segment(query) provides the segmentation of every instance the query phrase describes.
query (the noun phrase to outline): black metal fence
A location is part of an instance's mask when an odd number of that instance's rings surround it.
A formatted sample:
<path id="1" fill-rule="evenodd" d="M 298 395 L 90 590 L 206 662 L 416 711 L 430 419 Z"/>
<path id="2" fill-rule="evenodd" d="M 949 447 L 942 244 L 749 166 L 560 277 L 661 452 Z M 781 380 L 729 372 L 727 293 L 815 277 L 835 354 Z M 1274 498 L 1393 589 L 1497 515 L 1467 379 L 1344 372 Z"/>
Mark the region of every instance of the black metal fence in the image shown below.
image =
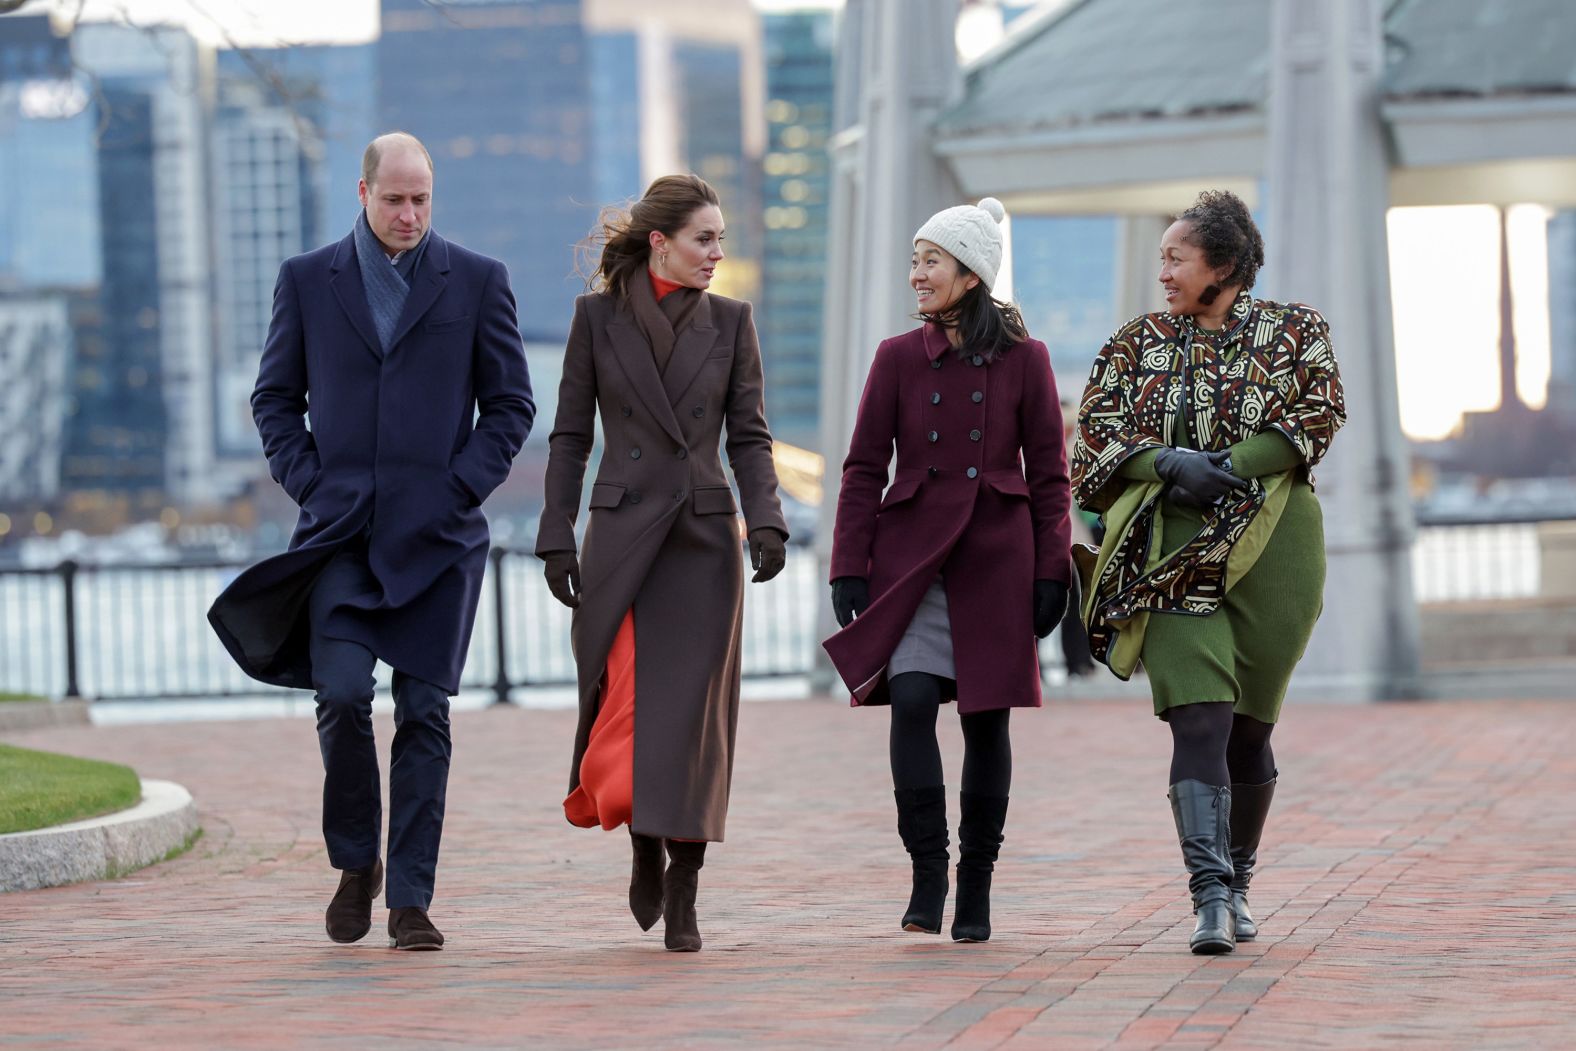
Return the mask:
<path id="1" fill-rule="evenodd" d="M 208 605 L 243 566 L 243 562 L 201 562 L 87 565 L 67 562 L 53 568 L 0 570 L 0 692 L 113 700 L 252 697 L 272 691 L 241 674 L 205 622 Z M 462 687 L 489 691 L 502 702 L 516 689 L 573 684 L 574 669 L 569 640 L 570 613 L 550 596 L 538 561 L 530 552 L 503 547 L 492 550 Z M 1421 603 L 1534 597 L 1541 586 L 1540 520 L 1506 522 L 1434 521 L 1421 527 L 1413 550 L 1414 590 Z M 746 585 L 742 663 L 745 677 L 799 676 L 811 672 L 818 646 L 818 615 L 827 598 L 812 551 L 792 547 L 784 573 L 766 586 Z M 1053 676 L 1062 667 L 1055 635 L 1041 645 L 1042 666 Z"/>
<path id="2" fill-rule="evenodd" d="M 206 611 L 214 598 L 246 564 L 226 561 L 90 565 L 67 561 L 54 568 L 0 570 L 0 692 L 113 700 L 212 698 L 259 695 L 273 690 L 242 674 L 207 625 Z M 462 688 L 490 690 L 502 702 L 517 688 L 573 684 L 575 675 L 569 639 L 570 613 L 549 595 L 538 559 L 523 550 L 493 548 L 470 646 Z M 817 604 L 822 597 L 812 552 L 792 548 L 784 573 L 765 586 L 746 584 L 742 663 L 746 677 L 797 676 L 808 672 L 815 646 Z"/>

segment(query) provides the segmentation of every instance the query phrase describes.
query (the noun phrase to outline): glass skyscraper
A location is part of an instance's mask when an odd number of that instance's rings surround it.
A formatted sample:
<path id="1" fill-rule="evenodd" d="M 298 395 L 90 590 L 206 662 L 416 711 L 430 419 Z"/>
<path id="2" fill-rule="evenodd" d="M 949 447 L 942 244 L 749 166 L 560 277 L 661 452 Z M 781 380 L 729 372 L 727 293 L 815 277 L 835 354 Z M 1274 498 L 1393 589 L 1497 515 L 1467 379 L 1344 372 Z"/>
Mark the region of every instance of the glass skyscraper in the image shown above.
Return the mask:
<path id="1" fill-rule="evenodd" d="M 360 209 L 356 193 L 362 152 L 374 133 L 376 50 L 371 44 L 225 51 L 218 55 L 217 101 L 212 142 L 217 349 L 215 364 L 215 432 L 224 489 L 236 493 L 264 473 L 249 404 L 271 315 L 273 287 L 283 260 L 348 234 Z"/>
<path id="2" fill-rule="evenodd" d="M 102 355 L 95 360 L 80 339 L 76 415 L 69 423 L 66 485 L 96 491 L 111 504 L 132 490 L 154 507 L 165 501 L 200 505 L 215 498 L 214 386 L 208 147 L 207 137 L 212 98 L 213 55 L 182 29 L 93 23 L 78 25 L 71 37 L 73 59 L 96 80 L 95 107 L 100 128 L 98 178 L 103 266 Z"/>
<path id="3" fill-rule="evenodd" d="M 574 297 L 585 289 L 575 250 L 592 231 L 600 207 L 637 197 L 655 175 L 691 169 L 715 185 L 728 220 L 728 257 L 715 286 L 720 294 L 754 298 L 760 286 L 760 181 L 750 131 L 760 106 L 747 92 L 759 72 L 758 21 L 746 0 L 719 0 L 706 11 L 623 0 L 508 0 L 437 6 L 418 0 L 382 0 L 383 35 L 378 47 L 379 131 L 401 129 L 419 136 L 435 158 L 434 230 L 509 265 L 526 341 L 560 344 L 567 332 Z"/>
<path id="4" fill-rule="evenodd" d="M 775 438 L 799 447 L 819 449 L 819 397 L 823 302 L 826 268 L 829 179 L 827 140 L 831 130 L 833 95 L 834 14 L 828 10 L 807 11 L 765 15 L 768 145 L 764 161 L 764 225 L 763 277 L 757 318 L 766 377 L 767 414 Z"/>
<path id="5" fill-rule="evenodd" d="M 364 147 L 379 131 L 377 109 L 377 45 L 321 45 L 220 52 L 217 64 L 222 94 L 225 84 L 248 85 L 256 94 L 254 105 L 287 113 L 303 141 L 303 203 L 308 223 L 303 235 L 308 248 L 335 241 L 349 232 L 360 209 L 356 191 Z"/>
<path id="6" fill-rule="evenodd" d="M 95 153 L 96 115 L 90 108 L 91 86 L 86 77 L 73 69 L 67 40 L 53 36 L 47 17 L 13 16 L 0 21 L 0 289 L 94 286 L 101 276 Z"/>
<path id="7" fill-rule="evenodd" d="M 104 280 L 99 298 L 100 338 L 79 344 L 74 379 L 74 411 L 69 421 L 61 479 L 67 489 L 156 493 L 164 490 L 168 419 L 162 387 L 163 365 L 160 325 L 160 259 L 156 213 L 149 205 L 155 194 L 153 99 L 147 91 L 106 84 L 100 91 L 102 130 L 99 143 L 99 194 L 105 223 L 103 236 Z"/>
<path id="8" fill-rule="evenodd" d="M 379 131 L 402 129 L 419 137 L 429 149 L 435 164 L 433 229 L 471 249 L 499 259 L 508 266 L 519 307 L 520 327 L 527 340 L 561 341 L 567 331 L 574 296 L 584 287 L 573 275 L 573 246 L 588 234 L 596 214 L 587 43 L 580 0 L 508 0 L 483 4 L 433 6 L 421 0 L 382 0 L 382 37 L 378 45 Z"/>

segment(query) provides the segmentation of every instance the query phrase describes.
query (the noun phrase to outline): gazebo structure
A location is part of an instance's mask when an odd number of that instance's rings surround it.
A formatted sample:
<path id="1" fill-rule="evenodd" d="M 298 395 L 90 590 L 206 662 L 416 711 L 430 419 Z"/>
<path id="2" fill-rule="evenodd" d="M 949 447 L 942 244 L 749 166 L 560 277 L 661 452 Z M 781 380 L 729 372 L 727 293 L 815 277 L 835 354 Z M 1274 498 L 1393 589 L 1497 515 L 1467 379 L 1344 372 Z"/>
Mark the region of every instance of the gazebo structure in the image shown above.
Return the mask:
<path id="1" fill-rule="evenodd" d="M 1313 303 L 1329 317 L 1347 391 L 1350 422 L 1318 475 L 1330 556 L 1325 611 L 1294 690 L 1364 700 L 1418 694 L 1417 618 L 1410 577 L 1412 515 L 1407 494 L 1408 460 L 1397 409 L 1385 218 L 1389 206 L 1469 203 L 1576 206 L 1576 8 L 1564 0 L 1116 0 L 1074 0 L 1017 32 L 961 74 L 951 56 L 957 0 L 848 0 L 839 57 L 839 134 L 834 141 L 833 242 L 828 281 L 822 444 L 829 457 L 822 545 L 829 543 L 838 450 L 845 447 L 864 374 L 879 337 L 905 327 L 909 301 L 901 284 L 866 277 L 885 271 L 922 219 L 938 207 L 994 194 L 1015 214 L 1115 214 L 1122 217 L 1117 304 L 1123 317 L 1157 308 L 1156 247 L 1165 223 L 1204 188 L 1230 188 L 1260 214 L 1270 258 L 1255 291 L 1269 298 Z"/>

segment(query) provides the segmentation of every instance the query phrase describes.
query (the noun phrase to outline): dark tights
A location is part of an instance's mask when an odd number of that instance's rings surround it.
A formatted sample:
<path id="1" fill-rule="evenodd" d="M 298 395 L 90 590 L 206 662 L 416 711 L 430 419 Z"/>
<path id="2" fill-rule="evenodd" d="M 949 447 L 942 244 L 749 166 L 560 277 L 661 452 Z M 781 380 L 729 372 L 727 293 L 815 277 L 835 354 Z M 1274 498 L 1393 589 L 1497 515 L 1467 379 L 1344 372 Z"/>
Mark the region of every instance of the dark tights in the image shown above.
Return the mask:
<path id="1" fill-rule="evenodd" d="M 943 679 L 930 674 L 914 672 L 897 675 L 888 682 L 892 708 L 889 750 L 895 789 L 909 789 L 943 785 L 945 781 L 935 729 L 942 696 Z M 965 748 L 961 789 L 972 794 L 999 797 L 1009 796 L 1012 762 L 1009 728 L 1009 708 L 960 716 Z"/>
<path id="2" fill-rule="evenodd" d="M 1274 725 L 1234 712 L 1231 703 L 1216 702 L 1191 704 L 1171 709 L 1166 714 L 1173 739 L 1173 752 L 1169 783 L 1190 779 L 1219 787 L 1234 783 L 1259 785 L 1272 780 L 1276 774 L 1270 740 Z"/>

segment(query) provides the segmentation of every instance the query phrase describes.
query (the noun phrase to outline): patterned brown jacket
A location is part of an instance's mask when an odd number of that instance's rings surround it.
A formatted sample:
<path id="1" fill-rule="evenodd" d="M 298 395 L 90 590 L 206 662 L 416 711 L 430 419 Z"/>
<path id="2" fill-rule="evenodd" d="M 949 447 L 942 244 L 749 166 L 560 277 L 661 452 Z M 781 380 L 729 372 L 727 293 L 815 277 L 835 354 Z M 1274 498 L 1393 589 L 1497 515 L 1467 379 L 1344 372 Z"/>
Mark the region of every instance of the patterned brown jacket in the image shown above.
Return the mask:
<path id="1" fill-rule="evenodd" d="M 1243 491 L 1208 513 L 1201 531 L 1166 559 L 1149 550 L 1158 506 L 1158 486 L 1148 486 L 1134 507 L 1135 483 L 1119 474 L 1122 463 L 1146 450 L 1178 445 L 1186 411 L 1191 444 L 1207 450 L 1223 449 L 1267 430 L 1278 431 L 1298 448 L 1305 463 L 1296 469 L 1309 477 L 1345 419 L 1344 397 L 1325 319 L 1310 306 L 1257 300 L 1242 291 L 1234 303 L 1225 328 L 1217 333 L 1199 328 L 1192 319 L 1162 312 L 1138 316 L 1118 330 L 1099 352 L 1082 400 L 1071 474 L 1074 496 L 1081 507 L 1106 514 L 1107 533 L 1085 604 L 1092 652 L 1105 662 L 1117 631 L 1144 611 L 1207 615 L 1225 594 L 1232 551 L 1254 523 L 1277 479 L 1251 479 Z M 1120 676 L 1131 670 L 1111 665 Z"/>

